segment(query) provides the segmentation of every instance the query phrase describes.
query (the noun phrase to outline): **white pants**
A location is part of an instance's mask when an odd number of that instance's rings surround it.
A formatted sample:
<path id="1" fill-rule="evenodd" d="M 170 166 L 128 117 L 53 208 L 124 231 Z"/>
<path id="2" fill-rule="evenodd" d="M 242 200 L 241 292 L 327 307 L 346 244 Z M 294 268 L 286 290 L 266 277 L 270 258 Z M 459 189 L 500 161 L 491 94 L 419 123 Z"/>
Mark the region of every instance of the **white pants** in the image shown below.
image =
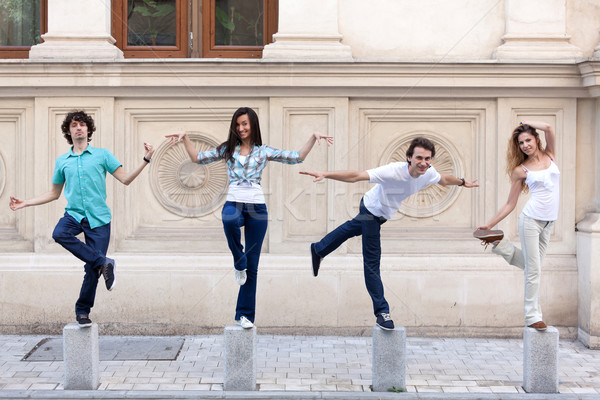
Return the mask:
<path id="1" fill-rule="evenodd" d="M 524 270 L 525 277 L 524 282 L 524 304 L 525 324 L 529 325 L 542 320 L 542 313 L 539 301 L 539 292 L 541 272 L 541 264 L 546 252 L 550 237 L 553 221 L 541 221 L 533 219 L 521 213 L 518 220 L 518 228 L 522 249 L 516 248 L 505 236 L 492 251 L 496 254 L 501 255 L 508 263 Z"/>

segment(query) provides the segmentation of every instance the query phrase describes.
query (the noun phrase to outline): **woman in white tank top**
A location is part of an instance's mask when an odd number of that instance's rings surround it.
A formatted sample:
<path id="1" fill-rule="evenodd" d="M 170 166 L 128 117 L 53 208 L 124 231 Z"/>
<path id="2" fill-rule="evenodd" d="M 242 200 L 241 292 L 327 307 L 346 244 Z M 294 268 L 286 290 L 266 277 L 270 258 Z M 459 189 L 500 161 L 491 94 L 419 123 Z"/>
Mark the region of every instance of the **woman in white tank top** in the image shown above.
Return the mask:
<path id="1" fill-rule="evenodd" d="M 526 326 L 544 331 L 547 327 L 542 318 L 542 313 L 539 301 L 539 293 L 541 270 L 541 263 L 546 253 L 553 224 L 558 217 L 560 172 L 555 162 L 555 136 L 552 128 L 548 123 L 533 121 L 524 121 L 513 131 L 507 151 L 507 171 L 511 180 L 511 187 L 507 201 L 485 225 L 478 227 L 474 235 L 485 243 L 493 243 L 492 251 L 502 256 L 507 262 L 524 270 L 525 276 L 525 290 L 524 309 Z M 502 231 L 493 231 L 489 230 L 512 212 L 516 206 L 520 193 L 529 191 L 532 193 L 518 219 L 518 229 L 522 249 L 517 248 L 504 236 Z M 546 147 L 542 146 L 537 130 L 544 131 Z"/>

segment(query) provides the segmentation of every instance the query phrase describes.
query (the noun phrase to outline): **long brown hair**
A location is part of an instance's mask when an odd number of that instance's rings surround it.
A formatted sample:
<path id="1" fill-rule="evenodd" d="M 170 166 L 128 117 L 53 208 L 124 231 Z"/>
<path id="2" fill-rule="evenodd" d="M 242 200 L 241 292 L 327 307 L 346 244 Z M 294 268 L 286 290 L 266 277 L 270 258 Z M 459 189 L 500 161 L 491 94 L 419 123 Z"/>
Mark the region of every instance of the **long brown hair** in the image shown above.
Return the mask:
<path id="1" fill-rule="evenodd" d="M 227 161 L 233 157 L 236 145 L 241 144 L 241 140 L 237 132 L 237 119 L 243 115 L 248 115 L 251 130 L 250 141 L 252 145 L 262 146 L 262 140 L 258 116 L 254 110 L 248 107 L 242 107 L 238 109 L 233 114 L 229 130 L 228 139 L 217 147 L 217 152 L 224 155 L 224 159 Z"/>
<path id="2" fill-rule="evenodd" d="M 520 148 L 519 143 L 519 135 L 524 132 L 529 133 L 534 136 L 539 150 L 544 152 L 539 135 L 536 130 L 536 129 L 526 124 L 521 124 L 515 128 L 509 140 L 506 157 L 506 171 L 510 178 L 511 177 L 515 169 L 526 161 L 528 157 Z M 524 180 L 522 186 L 522 192 L 526 193 L 529 190 Z"/>

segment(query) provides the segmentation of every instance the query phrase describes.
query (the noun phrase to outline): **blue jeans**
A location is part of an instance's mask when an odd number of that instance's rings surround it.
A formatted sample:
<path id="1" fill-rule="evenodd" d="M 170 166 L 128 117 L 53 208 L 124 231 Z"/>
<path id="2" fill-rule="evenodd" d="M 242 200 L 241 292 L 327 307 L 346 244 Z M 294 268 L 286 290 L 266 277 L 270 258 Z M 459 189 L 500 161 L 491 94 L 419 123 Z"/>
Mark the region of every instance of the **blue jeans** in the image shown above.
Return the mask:
<path id="1" fill-rule="evenodd" d="M 242 315 L 254 323 L 255 315 L 257 276 L 260 254 L 268 223 L 268 216 L 266 204 L 243 203 L 226 201 L 222 210 L 222 221 L 229 248 L 233 256 L 235 270 L 247 270 L 247 282 L 240 287 L 236 308 L 235 320 L 239 320 Z M 243 225 L 246 248 L 245 252 L 241 240 L 241 229 Z"/>
<path id="2" fill-rule="evenodd" d="M 94 304 L 96 290 L 100 273 L 99 269 L 105 262 L 110 239 L 110 223 L 93 229 L 91 229 L 86 217 L 80 223 L 74 218 L 67 213 L 65 213 L 56 226 L 52 236 L 54 240 L 76 257 L 85 262 L 84 268 L 85 272 L 79 298 L 76 303 L 75 308 L 76 315 L 89 314 Z M 84 233 L 85 243 L 82 242 L 75 236 L 83 232 Z"/>
<path id="3" fill-rule="evenodd" d="M 319 257 L 324 258 L 336 249 L 348 239 L 357 236 L 362 235 L 362 244 L 364 275 L 366 287 L 373 303 L 374 314 L 389 313 L 389 306 L 384 297 L 384 290 L 380 275 L 381 244 L 380 243 L 380 226 L 387 221 L 384 218 L 375 216 L 367 210 L 361 198 L 359 213 L 355 218 L 344 223 L 328 234 L 320 241 L 315 244 L 315 252 Z"/>

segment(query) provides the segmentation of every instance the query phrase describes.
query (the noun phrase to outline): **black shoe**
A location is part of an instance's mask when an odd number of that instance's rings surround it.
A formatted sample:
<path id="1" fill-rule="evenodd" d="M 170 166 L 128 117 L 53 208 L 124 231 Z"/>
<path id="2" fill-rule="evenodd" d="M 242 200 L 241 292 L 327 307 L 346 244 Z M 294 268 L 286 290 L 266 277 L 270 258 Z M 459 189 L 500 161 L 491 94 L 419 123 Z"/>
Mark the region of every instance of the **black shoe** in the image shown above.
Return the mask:
<path id="1" fill-rule="evenodd" d="M 382 313 L 377 316 L 376 323 L 377 326 L 384 330 L 393 330 L 394 328 L 394 324 L 392 319 L 391 318 L 389 313 Z"/>
<path id="2" fill-rule="evenodd" d="M 101 268 L 101 272 L 104 277 L 107 290 L 110 291 L 114 288 L 116 279 L 115 276 L 116 263 L 114 259 L 106 258 L 105 264 Z"/>
<path id="3" fill-rule="evenodd" d="M 92 324 L 92 322 L 88 315 L 76 315 L 76 319 L 78 323 L 80 328 L 86 328 L 91 326 Z"/>
<path id="4" fill-rule="evenodd" d="M 315 244 L 316 243 L 312 243 L 310 247 L 312 264 L 313 276 L 317 277 L 320 266 L 321 260 L 322 262 L 322 258 L 317 255 L 315 249 L 314 250 Z"/>

